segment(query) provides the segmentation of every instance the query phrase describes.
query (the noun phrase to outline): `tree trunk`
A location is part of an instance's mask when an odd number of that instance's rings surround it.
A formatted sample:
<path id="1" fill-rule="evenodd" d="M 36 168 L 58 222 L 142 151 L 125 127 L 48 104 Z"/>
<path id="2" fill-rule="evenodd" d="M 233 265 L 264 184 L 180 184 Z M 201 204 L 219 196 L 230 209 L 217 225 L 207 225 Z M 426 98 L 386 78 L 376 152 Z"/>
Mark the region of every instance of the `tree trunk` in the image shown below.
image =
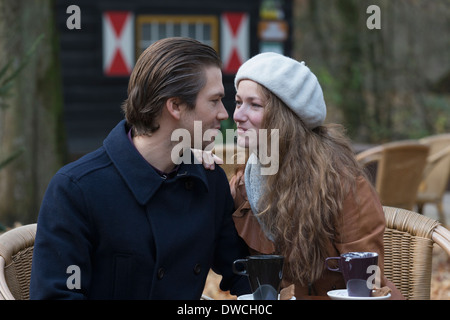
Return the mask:
<path id="1" fill-rule="evenodd" d="M 15 222 L 31 223 L 36 221 L 42 197 L 51 178 L 64 161 L 64 140 L 62 124 L 63 99 L 58 56 L 59 47 L 56 32 L 54 2 L 50 0 L 31 1 L 25 0 L 0 0 L 0 69 L 13 56 L 17 65 L 24 59 L 25 54 L 40 35 L 45 34 L 28 63 L 16 79 L 8 97 L 3 99 L 7 106 L 0 109 L 0 160 L 20 149 L 25 150 L 20 156 L 0 171 L 0 224 L 9 225 Z"/>

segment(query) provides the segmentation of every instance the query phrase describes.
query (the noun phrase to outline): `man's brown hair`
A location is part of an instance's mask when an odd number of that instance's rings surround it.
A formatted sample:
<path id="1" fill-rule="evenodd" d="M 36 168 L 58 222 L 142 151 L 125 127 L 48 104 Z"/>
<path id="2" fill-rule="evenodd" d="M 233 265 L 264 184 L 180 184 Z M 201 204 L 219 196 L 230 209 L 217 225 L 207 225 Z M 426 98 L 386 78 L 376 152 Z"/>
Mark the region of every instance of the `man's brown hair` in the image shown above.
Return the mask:
<path id="1" fill-rule="evenodd" d="M 122 108 L 127 122 L 133 129 L 133 135 L 148 135 L 159 129 L 158 119 L 167 99 L 174 97 L 178 99 L 180 104 L 185 103 L 190 110 L 194 108 L 197 95 L 206 83 L 205 67 L 216 66 L 220 68 L 222 64 L 220 58 L 214 49 L 193 39 L 176 37 L 159 40 L 148 47 L 141 55 L 137 61 L 129 80 L 128 91 L 128 98 L 124 101 Z"/>

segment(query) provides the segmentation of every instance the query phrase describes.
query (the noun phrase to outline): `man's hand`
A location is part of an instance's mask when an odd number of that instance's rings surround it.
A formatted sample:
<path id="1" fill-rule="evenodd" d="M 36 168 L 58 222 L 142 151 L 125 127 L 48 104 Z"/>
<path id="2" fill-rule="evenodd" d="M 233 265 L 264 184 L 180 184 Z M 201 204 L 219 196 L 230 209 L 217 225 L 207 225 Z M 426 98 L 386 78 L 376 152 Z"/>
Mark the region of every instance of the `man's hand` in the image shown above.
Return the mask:
<path id="1" fill-rule="evenodd" d="M 214 170 L 215 166 L 215 164 L 223 164 L 223 160 L 210 151 L 206 151 L 198 149 L 191 149 L 196 159 L 203 164 L 204 168 L 210 170 Z"/>

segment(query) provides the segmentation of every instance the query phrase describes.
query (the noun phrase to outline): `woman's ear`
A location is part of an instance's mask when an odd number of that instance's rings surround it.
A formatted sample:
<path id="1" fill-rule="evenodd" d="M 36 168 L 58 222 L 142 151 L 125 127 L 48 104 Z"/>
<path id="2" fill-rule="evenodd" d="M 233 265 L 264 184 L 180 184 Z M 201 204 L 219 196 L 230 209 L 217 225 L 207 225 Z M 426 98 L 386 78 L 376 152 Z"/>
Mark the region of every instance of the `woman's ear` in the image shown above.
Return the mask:
<path id="1" fill-rule="evenodd" d="M 169 113 L 174 119 L 179 120 L 180 120 L 181 116 L 182 103 L 180 103 L 179 99 L 174 97 L 167 99 L 166 102 L 165 106 Z"/>

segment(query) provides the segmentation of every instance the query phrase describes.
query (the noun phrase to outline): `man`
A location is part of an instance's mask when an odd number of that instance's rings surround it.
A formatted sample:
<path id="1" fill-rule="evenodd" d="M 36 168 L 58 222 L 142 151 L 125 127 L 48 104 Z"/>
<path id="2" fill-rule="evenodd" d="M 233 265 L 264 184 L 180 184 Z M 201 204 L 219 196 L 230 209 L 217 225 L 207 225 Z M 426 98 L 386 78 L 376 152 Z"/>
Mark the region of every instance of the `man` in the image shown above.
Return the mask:
<path id="1" fill-rule="evenodd" d="M 229 117 L 220 99 L 224 96 L 219 57 L 213 49 L 192 39 L 170 38 L 153 43 L 140 57 L 130 77 L 127 100 L 122 104 L 126 120 L 121 121 L 111 132 L 99 149 L 62 168 L 51 181 L 43 201 L 38 220 L 38 227 L 34 250 L 30 290 L 30 298 L 35 299 L 199 299 L 210 268 L 223 276 L 221 287 L 235 295 L 249 292 L 248 279 L 234 275 L 231 268 L 233 261 L 248 254 L 244 244 L 237 234 L 232 220 L 233 202 L 226 177 L 222 169 L 205 170 L 201 164 L 178 162 L 173 157 L 172 149 L 180 141 L 172 141 L 172 132 L 178 128 L 194 134 L 194 121 L 201 121 L 203 130 L 218 129 L 221 121 Z"/>

